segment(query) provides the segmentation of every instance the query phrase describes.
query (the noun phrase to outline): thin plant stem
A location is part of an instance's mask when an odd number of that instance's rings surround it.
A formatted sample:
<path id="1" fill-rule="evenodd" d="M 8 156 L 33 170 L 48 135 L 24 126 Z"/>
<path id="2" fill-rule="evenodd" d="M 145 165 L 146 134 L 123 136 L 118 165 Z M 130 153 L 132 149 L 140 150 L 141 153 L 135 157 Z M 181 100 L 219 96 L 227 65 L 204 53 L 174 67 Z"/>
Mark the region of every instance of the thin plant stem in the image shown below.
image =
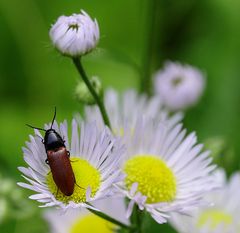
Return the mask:
<path id="1" fill-rule="evenodd" d="M 101 98 L 97 93 L 93 87 L 83 67 L 81 62 L 81 58 L 75 57 L 77 58 L 73 58 L 73 62 L 77 69 L 79 73 L 82 78 L 82 79 L 88 88 L 90 92 L 95 100 L 100 110 L 103 120 L 106 126 L 107 125 L 111 130 L 111 126 L 110 121 L 108 116 L 103 102 Z"/>
<path id="2" fill-rule="evenodd" d="M 138 233 L 143 233 L 142 227 L 143 217 L 144 212 L 138 208 L 137 211 L 137 219 Z"/>
<path id="3" fill-rule="evenodd" d="M 152 54 L 153 46 L 154 30 L 155 18 L 156 4 L 156 0 L 148 0 L 147 15 L 147 19 L 146 28 L 147 26 L 146 35 L 146 46 L 143 52 L 142 63 L 141 81 L 140 84 L 140 91 L 141 93 L 145 93 L 149 95 L 151 94 L 151 68 Z"/>
<path id="4" fill-rule="evenodd" d="M 119 226 L 120 227 L 128 230 L 131 232 L 132 232 L 131 230 L 134 228 L 131 226 L 129 226 L 111 217 L 110 216 L 103 213 L 99 211 L 89 208 L 88 209 L 89 211 L 94 214 L 114 224 Z"/>
<path id="5" fill-rule="evenodd" d="M 129 232 L 134 233 L 143 233 L 142 227 L 143 217 L 144 212 L 138 208 L 137 204 L 135 204 L 133 208 L 133 210 L 131 218 L 131 223 L 134 224 L 132 225 L 137 227 L 135 228 L 133 228 L 133 230 Z"/>

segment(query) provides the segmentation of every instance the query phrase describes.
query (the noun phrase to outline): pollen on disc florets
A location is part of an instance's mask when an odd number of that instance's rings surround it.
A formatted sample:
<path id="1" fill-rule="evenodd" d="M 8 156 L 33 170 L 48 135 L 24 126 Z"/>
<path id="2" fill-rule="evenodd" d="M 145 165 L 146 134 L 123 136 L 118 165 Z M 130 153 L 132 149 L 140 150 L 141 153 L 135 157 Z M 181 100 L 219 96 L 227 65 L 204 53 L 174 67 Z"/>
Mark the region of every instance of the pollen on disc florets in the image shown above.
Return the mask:
<path id="1" fill-rule="evenodd" d="M 72 167 L 75 177 L 75 182 L 74 191 L 72 195 L 71 196 L 67 196 L 65 195 L 59 190 L 54 181 L 51 172 L 48 173 L 47 178 L 47 182 L 49 189 L 54 195 L 56 199 L 65 203 L 72 201 L 76 203 L 86 202 L 86 192 L 88 187 L 92 188 L 91 189 L 91 197 L 94 197 L 100 186 L 101 181 L 101 177 L 100 172 L 85 160 L 77 157 L 71 157 L 70 159 Z"/>
<path id="2" fill-rule="evenodd" d="M 138 190 L 143 195 L 147 197 L 147 203 L 168 202 L 172 201 L 176 195 L 176 179 L 173 173 L 161 159 L 155 156 L 147 155 L 137 155 L 130 159 L 125 163 L 124 170 L 126 174 L 125 183 L 127 188 L 130 189 L 133 183 L 138 183 Z"/>
<path id="3" fill-rule="evenodd" d="M 92 214 L 89 214 L 81 218 L 73 224 L 70 230 L 70 233 L 84 233 L 95 232 L 108 233 L 112 233 L 116 231 L 114 231 L 115 225 L 97 216 Z"/>
<path id="4" fill-rule="evenodd" d="M 221 210 L 214 209 L 210 209 L 201 213 L 198 220 L 197 226 L 200 228 L 204 226 L 206 223 L 210 228 L 212 230 L 216 229 L 220 224 L 224 229 L 226 229 L 233 223 L 233 219 L 231 215 Z"/>

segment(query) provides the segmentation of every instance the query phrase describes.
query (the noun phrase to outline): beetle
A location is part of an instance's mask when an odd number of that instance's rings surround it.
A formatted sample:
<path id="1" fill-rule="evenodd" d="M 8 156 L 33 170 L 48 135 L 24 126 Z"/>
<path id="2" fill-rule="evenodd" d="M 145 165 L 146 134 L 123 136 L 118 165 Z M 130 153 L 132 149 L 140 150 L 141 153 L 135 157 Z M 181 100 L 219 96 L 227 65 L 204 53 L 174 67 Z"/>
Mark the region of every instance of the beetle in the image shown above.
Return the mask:
<path id="1" fill-rule="evenodd" d="M 31 128 L 45 131 L 45 134 L 44 139 L 42 139 L 45 149 L 47 155 L 47 159 L 45 161 L 50 167 L 52 173 L 53 179 L 56 185 L 61 191 L 64 195 L 69 196 L 73 194 L 74 190 L 75 178 L 73 170 L 71 165 L 70 158 L 70 152 L 66 150 L 65 142 L 64 140 L 56 130 L 52 128 L 53 126 L 54 121 L 56 117 L 56 106 L 55 108 L 54 117 L 53 117 L 50 128 L 46 130 L 42 128 L 35 127 L 27 124 L 27 126 L 31 127 Z"/>

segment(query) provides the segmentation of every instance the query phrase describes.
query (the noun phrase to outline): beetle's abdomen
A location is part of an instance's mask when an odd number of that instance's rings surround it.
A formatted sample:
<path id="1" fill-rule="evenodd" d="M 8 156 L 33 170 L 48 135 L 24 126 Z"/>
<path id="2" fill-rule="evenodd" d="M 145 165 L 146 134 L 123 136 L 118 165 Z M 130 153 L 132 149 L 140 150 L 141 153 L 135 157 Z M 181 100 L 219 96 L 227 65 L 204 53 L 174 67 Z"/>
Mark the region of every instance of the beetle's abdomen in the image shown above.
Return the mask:
<path id="1" fill-rule="evenodd" d="M 68 154 L 68 153 L 65 147 L 61 147 L 55 150 L 51 150 L 47 151 L 47 154 L 49 165 L 50 166 L 54 182 L 64 195 L 69 196 L 73 195 L 75 180 L 75 179 L 74 175 Z"/>

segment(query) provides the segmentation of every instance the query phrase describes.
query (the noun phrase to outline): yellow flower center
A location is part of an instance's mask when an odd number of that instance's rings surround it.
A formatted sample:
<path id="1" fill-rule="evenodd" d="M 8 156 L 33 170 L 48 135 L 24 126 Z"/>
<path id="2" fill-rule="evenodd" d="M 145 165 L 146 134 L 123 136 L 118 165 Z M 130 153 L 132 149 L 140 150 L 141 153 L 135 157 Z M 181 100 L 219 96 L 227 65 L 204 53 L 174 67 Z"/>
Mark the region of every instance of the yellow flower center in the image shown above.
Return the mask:
<path id="1" fill-rule="evenodd" d="M 116 228 L 115 225 L 95 215 L 91 214 L 89 214 L 80 219 L 74 223 L 70 230 L 70 233 L 88 233 L 93 232 L 93 233 L 97 232 L 106 233 L 114 233 Z"/>
<path id="2" fill-rule="evenodd" d="M 86 202 L 86 191 L 89 186 L 91 189 L 91 197 L 94 197 L 100 186 L 101 179 L 100 172 L 85 160 L 77 157 L 71 157 L 70 159 L 72 167 L 75 177 L 75 182 L 74 191 L 72 195 L 70 196 L 65 196 L 59 189 L 56 185 L 53 179 L 52 174 L 53 173 L 49 172 L 46 179 L 47 179 L 47 183 L 50 191 L 54 194 L 56 199 L 65 203 L 67 203 L 70 201 L 76 202 L 74 203 Z"/>
<path id="3" fill-rule="evenodd" d="M 215 209 L 211 209 L 203 212 L 199 217 L 197 225 L 200 228 L 207 224 L 210 228 L 212 230 L 214 230 L 220 223 L 222 226 L 222 228 L 226 230 L 228 227 L 228 226 L 232 224 L 233 220 L 231 215 L 220 210 Z"/>
<path id="4" fill-rule="evenodd" d="M 130 159 L 125 163 L 124 170 L 126 174 L 125 183 L 127 188 L 130 189 L 133 183 L 138 182 L 138 189 L 141 193 L 147 197 L 147 203 L 167 202 L 171 202 L 175 198 L 176 194 L 176 179 L 172 171 L 167 167 L 166 163 L 159 158 L 151 155 L 137 155 Z"/>

